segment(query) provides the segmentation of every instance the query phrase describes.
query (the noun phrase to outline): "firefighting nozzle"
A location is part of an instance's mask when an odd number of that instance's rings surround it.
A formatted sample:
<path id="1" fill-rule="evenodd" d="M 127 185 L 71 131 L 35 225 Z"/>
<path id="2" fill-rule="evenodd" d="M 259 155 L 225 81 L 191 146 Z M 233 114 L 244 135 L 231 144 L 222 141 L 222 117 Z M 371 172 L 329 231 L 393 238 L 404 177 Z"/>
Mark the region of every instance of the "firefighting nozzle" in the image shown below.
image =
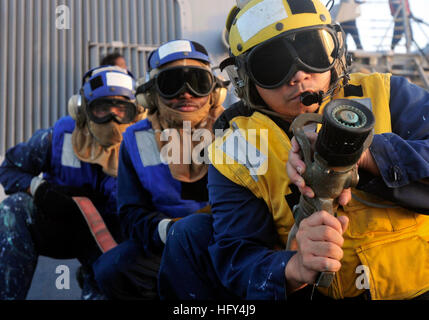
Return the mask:
<path id="1" fill-rule="evenodd" d="M 346 99 L 337 99 L 332 101 L 325 107 L 323 115 L 317 114 L 302 114 L 295 119 L 291 126 L 294 135 L 301 148 L 306 169 L 303 175 L 305 182 L 314 192 L 314 198 L 309 198 L 301 194 L 299 204 L 293 208 L 295 223 L 290 232 L 288 238 L 287 249 L 290 250 L 300 223 L 305 218 L 318 211 L 324 210 L 335 216 L 338 205 L 338 197 L 344 189 L 356 186 L 359 179 L 356 164 L 364 151 L 368 148 L 372 141 L 373 135 L 374 117 L 371 111 L 363 105 L 355 101 Z M 315 145 L 315 151 L 313 156 L 310 142 L 304 132 L 304 126 L 310 122 L 322 123 Z M 316 286 L 329 287 L 335 275 L 335 272 L 322 272 L 316 282 Z"/>
<path id="2" fill-rule="evenodd" d="M 305 105 L 305 106 L 309 106 L 314 104 L 317 103 L 320 105 L 322 103 L 323 99 L 323 91 L 315 92 L 306 91 L 301 94 L 300 99 L 301 103 Z"/>

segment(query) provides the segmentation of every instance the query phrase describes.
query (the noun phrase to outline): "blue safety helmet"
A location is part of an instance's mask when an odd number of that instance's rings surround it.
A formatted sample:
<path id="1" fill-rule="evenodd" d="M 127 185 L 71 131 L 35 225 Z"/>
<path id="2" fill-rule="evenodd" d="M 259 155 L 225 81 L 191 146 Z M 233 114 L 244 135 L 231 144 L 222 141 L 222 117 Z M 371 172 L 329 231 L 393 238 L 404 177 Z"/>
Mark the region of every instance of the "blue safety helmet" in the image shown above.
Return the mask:
<path id="1" fill-rule="evenodd" d="M 184 40 L 172 40 L 162 45 L 156 50 L 152 51 L 148 58 L 148 67 L 149 71 L 160 67 L 166 64 L 177 60 L 186 59 L 194 59 L 202 61 L 210 64 L 210 61 L 207 50 L 200 44 L 194 41 Z"/>
<path id="2" fill-rule="evenodd" d="M 135 79 L 131 72 L 116 66 L 103 66 L 92 69 L 86 73 L 83 79 L 83 94 L 87 104 L 89 104 L 96 99 L 108 96 L 123 96 L 132 101 L 136 99 L 135 95 L 136 85 Z"/>

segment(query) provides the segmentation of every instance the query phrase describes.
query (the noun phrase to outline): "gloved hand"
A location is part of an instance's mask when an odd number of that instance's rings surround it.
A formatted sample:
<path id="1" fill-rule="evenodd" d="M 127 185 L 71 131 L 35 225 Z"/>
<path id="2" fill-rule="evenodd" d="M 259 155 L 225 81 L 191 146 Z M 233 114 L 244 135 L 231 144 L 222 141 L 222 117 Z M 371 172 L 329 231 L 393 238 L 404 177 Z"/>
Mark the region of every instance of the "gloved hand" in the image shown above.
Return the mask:
<path id="1" fill-rule="evenodd" d="M 166 242 L 168 233 L 170 229 L 176 220 L 170 219 L 162 219 L 158 224 L 158 230 L 159 236 L 161 240 L 165 245 Z"/>
<path id="2" fill-rule="evenodd" d="M 65 194 L 61 187 L 53 185 L 45 181 L 37 187 L 34 196 L 34 201 L 35 205 L 39 208 L 44 216 L 51 219 L 55 220 L 60 219 L 74 215 L 79 215 L 80 211 L 77 205 L 74 201 L 71 196 Z"/>
<path id="3" fill-rule="evenodd" d="M 88 185 L 84 185 L 80 187 L 76 187 L 52 185 L 51 183 L 44 181 L 37 188 L 34 193 L 34 202 L 46 217 L 53 219 L 60 219 L 66 216 L 77 215 L 81 215 L 79 208 L 72 198 L 75 196 L 80 196 L 89 198 L 93 203 L 97 207 L 106 201 L 105 196 L 95 191 Z"/>
<path id="4" fill-rule="evenodd" d="M 68 243 L 69 249 L 72 255 L 77 257 L 79 260 L 84 261 L 90 260 L 102 253 L 98 246 L 82 213 L 79 207 L 72 198 L 74 196 L 86 196 L 88 191 L 87 187 L 81 188 L 57 186 L 45 181 L 36 188 L 33 199 L 34 203 L 38 209 L 38 214 L 36 218 L 40 223 L 41 229 L 36 228 L 33 232 L 37 235 L 40 230 L 46 230 L 46 226 L 54 226 L 58 225 L 60 229 L 67 233 Z"/>
<path id="5" fill-rule="evenodd" d="M 54 185 L 50 184 L 56 191 L 70 197 L 80 196 L 81 197 L 86 197 L 90 199 L 96 207 L 105 203 L 108 199 L 108 197 L 101 193 L 94 190 L 91 185 L 87 184 L 78 187 L 70 186 L 64 186 Z M 34 196 L 40 185 L 47 183 L 49 183 L 39 177 L 35 177 L 31 184 L 31 194 Z"/>

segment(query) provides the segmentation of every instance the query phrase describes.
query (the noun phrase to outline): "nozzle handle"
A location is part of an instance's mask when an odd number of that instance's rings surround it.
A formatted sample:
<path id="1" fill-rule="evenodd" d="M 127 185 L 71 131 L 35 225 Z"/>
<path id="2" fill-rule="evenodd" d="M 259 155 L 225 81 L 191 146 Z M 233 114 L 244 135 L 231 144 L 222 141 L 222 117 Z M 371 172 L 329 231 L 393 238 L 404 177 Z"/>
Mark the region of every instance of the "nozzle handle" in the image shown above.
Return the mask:
<path id="1" fill-rule="evenodd" d="M 335 276 L 335 272 L 320 272 L 316 281 L 315 285 L 318 287 L 328 288 L 331 284 Z"/>
<path id="2" fill-rule="evenodd" d="M 303 158 L 305 163 L 308 168 L 312 162 L 311 153 L 311 144 L 308 138 L 305 134 L 304 130 L 304 126 L 310 123 L 322 123 L 323 117 L 322 115 L 314 113 L 305 113 L 307 114 L 302 114 L 296 118 L 292 123 L 290 129 L 293 133 L 296 139 L 299 144 L 303 154 Z"/>

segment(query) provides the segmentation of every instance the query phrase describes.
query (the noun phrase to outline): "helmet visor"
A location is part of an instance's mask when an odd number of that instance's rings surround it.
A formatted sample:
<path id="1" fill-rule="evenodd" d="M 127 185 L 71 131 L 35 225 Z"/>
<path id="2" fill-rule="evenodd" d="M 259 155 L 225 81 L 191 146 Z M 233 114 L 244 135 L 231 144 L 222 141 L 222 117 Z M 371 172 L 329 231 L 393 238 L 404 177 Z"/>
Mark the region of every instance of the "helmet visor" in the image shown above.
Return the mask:
<path id="1" fill-rule="evenodd" d="M 330 70 L 334 65 L 338 50 L 338 43 L 335 34 L 329 29 L 323 28 L 298 31 L 291 34 L 285 34 L 263 43 L 252 49 L 247 57 L 246 66 L 251 79 L 259 86 L 268 89 L 276 88 L 289 81 L 298 70 L 302 70 L 313 73 L 321 73 Z"/>
<path id="2" fill-rule="evenodd" d="M 156 87 L 160 95 L 164 98 L 170 99 L 175 97 L 187 89 L 193 95 L 200 97 L 209 95 L 213 90 L 215 83 L 213 74 L 209 70 L 195 66 L 181 66 L 179 67 L 175 67 L 163 70 L 160 73 L 156 75 Z"/>
<path id="3" fill-rule="evenodd" d="M 136 104 L 126 100 L 106 98 L 101 98 L 95 100 L 88 105 L 87 110 L 88 115 L 90 119 L 94 122 L 99 124 L 106 123 L 113 120 L 119 123 L 124 124 L 132 122 L 135 118 L 137 113 L 137 109 Z"/>

